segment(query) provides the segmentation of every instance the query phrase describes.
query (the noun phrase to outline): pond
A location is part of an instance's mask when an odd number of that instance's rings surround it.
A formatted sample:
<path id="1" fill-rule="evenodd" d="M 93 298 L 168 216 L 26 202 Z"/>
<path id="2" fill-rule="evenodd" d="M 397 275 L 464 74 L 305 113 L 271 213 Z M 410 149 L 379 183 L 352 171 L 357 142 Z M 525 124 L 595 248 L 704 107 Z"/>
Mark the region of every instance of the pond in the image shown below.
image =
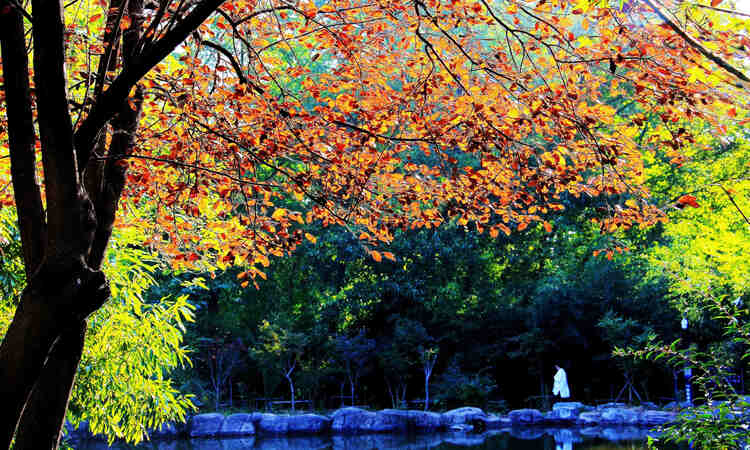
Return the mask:
<path id="1" fill-rule="evenodd" d="M 480 434 L 452 433 L 438 433 L 411 435 L 405 434 L 387 434 L 346 436 L 270 437 L 254 437 L 216 440 L 212 439 L 202 439 L 150 442 L 144 443 L 135 447 L 118 444 L 110 446 L 103 442 L 89 441 L 73 447 L 77 450 L 134 449 L 142 450 L 226 450 L 254 449 L 271 450 L 439 450 L 462 449 L 485 450 L 646 450 L 645 440 L 647 430 L 629 428 L 621 429 L 610 428 L 606 429 L 587 430 L 553 429 L 540 429 L 529 429 L 497 431 Z"/>

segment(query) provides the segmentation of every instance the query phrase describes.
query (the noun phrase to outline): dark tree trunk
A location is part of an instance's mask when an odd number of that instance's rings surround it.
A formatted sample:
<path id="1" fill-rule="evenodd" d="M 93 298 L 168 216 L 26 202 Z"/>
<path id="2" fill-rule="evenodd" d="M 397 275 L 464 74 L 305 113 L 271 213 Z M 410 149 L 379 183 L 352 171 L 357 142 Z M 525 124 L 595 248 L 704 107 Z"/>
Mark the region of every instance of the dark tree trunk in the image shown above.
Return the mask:
<path id="1" fill-rule="evenodd" d="M 13 450 L 29 450 L 56 449 L 59 444 L 66 411 L 77 369 L 82 354 L 87 322 L 83 321 L 67 330 L 58 340 L 53 348 L 27 404 L 20 422 Z"/>

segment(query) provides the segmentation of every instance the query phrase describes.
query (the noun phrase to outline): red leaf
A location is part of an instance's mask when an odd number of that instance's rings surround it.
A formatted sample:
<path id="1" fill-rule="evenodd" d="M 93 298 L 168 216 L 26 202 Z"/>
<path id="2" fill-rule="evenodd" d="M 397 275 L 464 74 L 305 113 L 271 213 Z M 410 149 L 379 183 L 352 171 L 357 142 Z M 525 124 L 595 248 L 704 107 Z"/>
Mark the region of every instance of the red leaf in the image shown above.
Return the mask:
<path id="1" fill-rule="evenodd" d="M 690 206 L 694 208 L 698 208 L 700 206 L 697 202 L 695 197 L 691 195 L 684 195 L 678 199 L 677 203 L 684 206 Z"/>

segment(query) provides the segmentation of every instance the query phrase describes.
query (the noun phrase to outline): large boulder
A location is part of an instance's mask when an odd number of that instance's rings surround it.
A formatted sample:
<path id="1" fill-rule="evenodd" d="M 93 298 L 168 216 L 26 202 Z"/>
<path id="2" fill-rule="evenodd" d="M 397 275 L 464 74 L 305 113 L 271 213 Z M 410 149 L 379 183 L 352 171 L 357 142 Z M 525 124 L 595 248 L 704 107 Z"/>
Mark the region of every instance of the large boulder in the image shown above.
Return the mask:
<path id="1" fill-rule="evenodd" d="M 600 405 L 599 404 L 596 408 L 597 410 L 601 410 L 615 408 L 625 408 L 628 406 L 624 403 L 616 402 L 609 402 L 611 403 L 607 403 Z"/>
<path id="2" fill-rule="evenodd" d="M 557 413 L 559 417 L 566 419 L 575 418 L 582 412 L 586 409 L 585 405 L 579 402 L 558 402 L 553 405 L 552 412 Z"/>
<path id="3" fill-rule="evenodd" d="M 621 426 L 637 424 L 639 420 L 639 414 L 637 410 L 629 408 L 623 408 L 613 407 L 611 408 L 603 409 L 599 411 L 601 415 L 601 423 L 609 425 L 623 425 Z"/>
<path id="4" fill-rule="evenodd" d="M 432 431 L 441 428 L 442 424 L 442 417 L 439 413 L 417 410 L 407 410 L 385 409 L 376 413 L 388 416 L 392 422 L 400 422 L 400 428 L 416 431 Z"/>
<path id="5" fill-rule="evenodd" d="M 544 417 L 542 413 L 535 409 L 520 409 L 518 410 L 514 410 L 509 413 L 509 417 L 513 425 L 531 425 L 540 424 L 544 421 Z"/>
<path id="6" fill-rule="evenodd" d="M 259 433 L 274 435 L 288 434 L 289 422 L 289 416 L 270 414 L 263 414 L 260 418 L 256 425 L 256 427 Z"/>
<path id="7" fill-rule="evenodd" d="M 430 431 L 439 429 L 442 425 L 442 415 L 439 413 L 425 411 L 411 410 L 410 409 L 409 414 L 415 429 L 419 431 Z"/>
<path id="8" fill-rule="evenodd" d="M 649 410 L 644 412 L 640 416 L 639 423 L 650 426 L 666 424 L 675 420 L 676 414 L 671 412 L 654 410 Z"/>
<path id="9" fill-rule="evenodd" d="M 375 433 L 399 431 L 405 431 L 408 427 L 408 420 L 401 414 L 395 414 L 389 411 L 377 413 L 364 410 L 359 408 L 350 407 L 339 409 L 333 413 L 331 428 L 334 432 L 343 433 Z"/>
<path id="10" fill-rule="evenodd" d="M 329 430 L 331 425 L 332 419 L 325 416 L 314 414 L 301 414 L 303 415 L 288 416 L 288 432 L 295 434 L 316 434 L 325 432 Z"/>
<path id="11" fill-rule="evenodd" d="M 471 424 L 474 420 L 481 419 L 486 416 L 486 415 L 482 409 L 474 407 L 463 407 L 448 411 L 442 414 L 441 421 L 444 426 L 449 427 L 452 425 L 461 424 Z"/>
<path id="12" fill-rule="evenodd" d="M 255 434 L 255 427 L 253 422 L 253 418 L 251 414 L 234 414 L 225 418 L 217 435 L 220 436 L 247 436 Z"/>
<path id="13" fill-rule="evenodd" d="M 577 423 L 583 426 L 596 426 L 602 421 L 601 412 L 597 411 L 591 411 L 589 412 L 584 412 L 578 415 Z"/>
<path id="14" fill-rule="evenodd" d="M 207 414 L 201 414 L 191 417 L 188 426 L 188 433 L 189 437 L 212 437 L 217 435 L 224 420 L 224 415 L 217 413 L 209 413 Z"/>
<path id="15" fill-rule="evenodd" d="M 477 420 L 483 424 L 485 430 L 495 430 L 506 427 L 510 427 L 512 423 L 510 419 L 506 417 L 501 417 L 493 414 L 489 414 L 484 417 Z"/>

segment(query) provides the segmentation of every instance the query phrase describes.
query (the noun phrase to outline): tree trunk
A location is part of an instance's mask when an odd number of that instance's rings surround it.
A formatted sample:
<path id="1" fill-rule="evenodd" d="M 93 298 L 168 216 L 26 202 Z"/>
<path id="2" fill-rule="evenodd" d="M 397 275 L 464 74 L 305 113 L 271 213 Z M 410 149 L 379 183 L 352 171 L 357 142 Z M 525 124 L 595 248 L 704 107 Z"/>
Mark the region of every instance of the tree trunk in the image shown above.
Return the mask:
<path id="1" fill-rule="evenodd" d="M 65 414 L 83 349 L 86 330 L 86 321 L 82 321 L 77 325 L 66 331 L 55 344 L 28 401 L 19 426 L 13 450 L 35 450 L 48 449 L 53 450 L 57 448 L 62 435 L 61 431 L 64 424 Z"/>
<path id="2" fill-rule="evenodd" d="M 8 448 L 33 388 L 37 386 L 40 398 L 51 403 L 52 409 L 46 404 L 43 412 L 51 417 L 43 421 L 32 421 L 31 423 L 48 425 L 57 429 L 37 430 L 37 434 L 43 434 L 49 442 L 51 436 L 58 435 L 64 418 L 64 409 L 58 410 L 67 404 L 72 380 L 64 375 L 61 383 L 58 374 L 51 370 L 47 376 L 40 378 L 46 361 L 49 368 L 76 367 L 79 357 L 75 340 L 61 337 L 84 333 L 82 322 L 92 312 L 100 307 L 110 294 L 103 273 L 85 269 L 59 274 L 43 266 L 24 290 L 21 301 L 0 347 L 0 396 L 3 400 L 3 414 L 0 432 L 0 449 Z M 33 405 L 38 404 L 31 398 L 29 414 L 40 415 Z M 60 343 L 59 352 L 53 350 Z"/>
<path id="3" fill-rule="evenodd" d="M 429 380 L 431 373 L 431 371 L 425 374 L 425 396 L 424 409 L 426 412 L 429 408 Z"/>
<path id="4" fill-rule="evenodd" d="M 291 409 L 293 413 L 295 410 L 295 394 L 293 382 L 290 376 L 286 376 L 290 386 L 291 398 Z"/>

